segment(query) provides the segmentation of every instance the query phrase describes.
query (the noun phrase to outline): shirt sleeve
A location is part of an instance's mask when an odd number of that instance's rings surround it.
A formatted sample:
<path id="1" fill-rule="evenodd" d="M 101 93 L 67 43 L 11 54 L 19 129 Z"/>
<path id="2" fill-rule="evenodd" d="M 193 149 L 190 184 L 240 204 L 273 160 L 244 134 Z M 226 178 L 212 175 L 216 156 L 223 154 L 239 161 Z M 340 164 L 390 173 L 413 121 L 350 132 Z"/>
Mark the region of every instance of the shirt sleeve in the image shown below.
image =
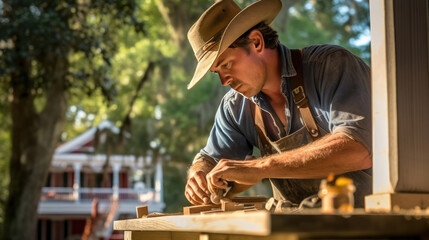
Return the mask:
<path id="1" fill-rule="evenodd" d="M 201 155 L 209 156 L 217 162 L 222 158 L 238 160 L 244 160 L 247 155 L 252 154 L 253 148 L 245 136 L 240 130 L 235 119 L 231 116 L 234 114 L 242 114 L 240 113 L 233 113 L 227 102 L 227 96 L 222 99 L 222 101 L 216 113 L 213 128 L 212 128 L 206 145 L 200 152 Z"/>
<path id="2" fill-rule="evenodd" d="M 372 135 L 371 102 L 371 92 L 370 69 L 362 60 L 343 48 L 338 47 L 337 49 L 326 56 L 326 61 L 322 61 L 320 71 L 317 75 L 321 77 L 319 88 L 322 108 L 325 109 L 325 113 L 329 123 L 329 129 L 331 133 L 342 133 L 351 138 L 363 144 L 372 155 Z"/>

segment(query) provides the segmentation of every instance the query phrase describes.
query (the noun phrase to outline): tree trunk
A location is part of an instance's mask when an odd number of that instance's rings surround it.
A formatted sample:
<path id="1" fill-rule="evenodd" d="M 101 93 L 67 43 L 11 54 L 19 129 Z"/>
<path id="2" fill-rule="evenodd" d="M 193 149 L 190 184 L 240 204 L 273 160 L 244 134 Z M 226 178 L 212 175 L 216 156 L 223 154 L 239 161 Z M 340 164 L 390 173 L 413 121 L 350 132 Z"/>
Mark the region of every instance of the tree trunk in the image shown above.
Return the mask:
<path id="1" fill-rule="evenodd" d="M 289 22 L 289 9 L 299 2 L 300 0 L 286 0 L 288 1 L 282 0 L 282 4 L 283 4 L 282 8 L 275 20 L 274 23 L 277 27 L 277 29 L 279 32 L 286 33 L 287 31 L 288 26 Z"/>
<path id="2" fill-rule="evenodd" d="M 202 7 L 200 11 L 195 11 L 195 7 L 199 5 L 198 1 L 194 0 L 190 1 L 162 0 L 157 0 L 156 2 L 159 10 L 164 20 L 167 24 L 174 41 L 179 51 L 183 61 L 181 61 L 186 72 L 193 72 L 196 65 L 196 61 L 194 56 L 190 45 L 187 38 L 187 32 L 191 26 L 203 12 L 206 9 Z M 204 5 L 208 5 L 207 3 Z"/>
<path id="3" fill-rule="evenodd" d="M 45 183 L 54 150 L 58 141 L 62 129 L 66 108 L 66 95 L 65 78 L 68 66 L 67 57 L 47 56 L 45 60 L 47 73 L 50 77 L 46 92 L 46 104 L 41 112 L 36 111 L 34 97 L 31 93 L 27 79 L 31 69 L 27 60 L 21 60 L 23 68 L 18 72 L 12 75 L 13 100 L 11 105 L 13 126 L 12 127 L 12 154 L 10 164 L 10 176 L 9 195 L 6 206 L 4 239 L 21 239 L 29 240 L 37 238 L 37 213 L 38 205 L 41 195 L 41 190 Z"/>

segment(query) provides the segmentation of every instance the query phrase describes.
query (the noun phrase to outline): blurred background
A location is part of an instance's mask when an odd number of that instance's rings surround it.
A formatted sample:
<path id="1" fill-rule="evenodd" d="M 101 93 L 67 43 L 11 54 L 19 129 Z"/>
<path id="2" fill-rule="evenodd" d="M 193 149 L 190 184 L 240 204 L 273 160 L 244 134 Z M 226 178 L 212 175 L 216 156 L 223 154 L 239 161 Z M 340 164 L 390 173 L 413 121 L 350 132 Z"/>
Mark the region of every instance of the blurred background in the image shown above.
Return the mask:
<path id="1" fill-rule="evenodd" d="M 187 30 L 199 16 L 214 1 L 198 0 L 66 0 L 51 1 L 23 0 L 19 1 L 1 0 L 0 8 L 0 235 L 7 239 L 81 239 L 87 230 L 94 239 L 121 239 L 121 234 L 111 231 L 111 222 L 116 219 L 135 217 L 135 206 L 147 204 L 150 211 L 180 212 L 183 206 L 189 205 L 183 194 L 186 181 L 186 171 L 196 153 L 204 146 L 212 125 L 215 112 L 222 97 L 230 87 L 222 87 L 216 75 L 210 73 L 191 90 L 185 89 L 194 71 L 196 60 L 186 38 Z M 272 25 L 279 34 L 281 42 L 290 48 L 301 48 L 314 44 L 338 44 L 370 63 L 369 0 L 282 0 L 283 8 Z M 262 183 L 243 194 L 270 194 L 268 184 Z M 242 8 L 255 1 L 247 0 L 236 0 Z M 91 218 L 91 211 L 97 213 Z"/>

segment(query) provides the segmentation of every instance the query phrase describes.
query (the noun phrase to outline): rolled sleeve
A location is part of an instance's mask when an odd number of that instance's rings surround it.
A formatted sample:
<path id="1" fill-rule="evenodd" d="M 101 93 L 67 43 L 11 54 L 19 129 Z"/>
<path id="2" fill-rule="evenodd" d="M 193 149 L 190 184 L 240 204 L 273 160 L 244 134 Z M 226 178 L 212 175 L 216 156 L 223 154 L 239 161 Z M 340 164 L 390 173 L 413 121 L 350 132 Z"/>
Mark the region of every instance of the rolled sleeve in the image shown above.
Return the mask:
<path id="1" fill-rule="evenodd" d="M 231 115 L 231 109 L 228 105 L 228 99 L 229 95 L 227 94 L 223 99 L 216 113 L 215 118 L 214 124 L 209 136 L 206 146 L 200 151 L 200 154 L 208 156 L 212 158 L 217 162 L 218 160 L 223 158 L 239 160 L 243 160 L 245 156 L 252 153 L 253 147 L 244 135 L 240 130 L 235 120 Z"/>
<path id="2" fill-rule="evenodd" d="M 192 166 L 193 165 L 199 162 L 208 162 L 214 165 L 216 165 L 217 162 L 212 158 L 209 156 L 204 154 L 198 153 L 194 158 L 192 162 Z"/>

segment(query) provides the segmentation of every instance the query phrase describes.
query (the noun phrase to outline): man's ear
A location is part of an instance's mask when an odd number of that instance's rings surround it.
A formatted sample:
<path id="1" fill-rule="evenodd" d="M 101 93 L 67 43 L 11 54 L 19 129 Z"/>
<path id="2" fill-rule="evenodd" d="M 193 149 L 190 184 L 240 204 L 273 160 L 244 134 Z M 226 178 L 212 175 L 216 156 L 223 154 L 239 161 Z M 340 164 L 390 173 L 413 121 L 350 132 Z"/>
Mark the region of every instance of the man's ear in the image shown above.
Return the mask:
<path id="1" fill-rule="evenodd" d="M 254 29 L 256 30 L 252 30 L 248 36 L 249 40 L 250 38 L 250 43 L 251 47 L 255 49 L 258 53 L 263 51 L 265 47 L 264 39 L 262 33 L 258 30 Z"/>

